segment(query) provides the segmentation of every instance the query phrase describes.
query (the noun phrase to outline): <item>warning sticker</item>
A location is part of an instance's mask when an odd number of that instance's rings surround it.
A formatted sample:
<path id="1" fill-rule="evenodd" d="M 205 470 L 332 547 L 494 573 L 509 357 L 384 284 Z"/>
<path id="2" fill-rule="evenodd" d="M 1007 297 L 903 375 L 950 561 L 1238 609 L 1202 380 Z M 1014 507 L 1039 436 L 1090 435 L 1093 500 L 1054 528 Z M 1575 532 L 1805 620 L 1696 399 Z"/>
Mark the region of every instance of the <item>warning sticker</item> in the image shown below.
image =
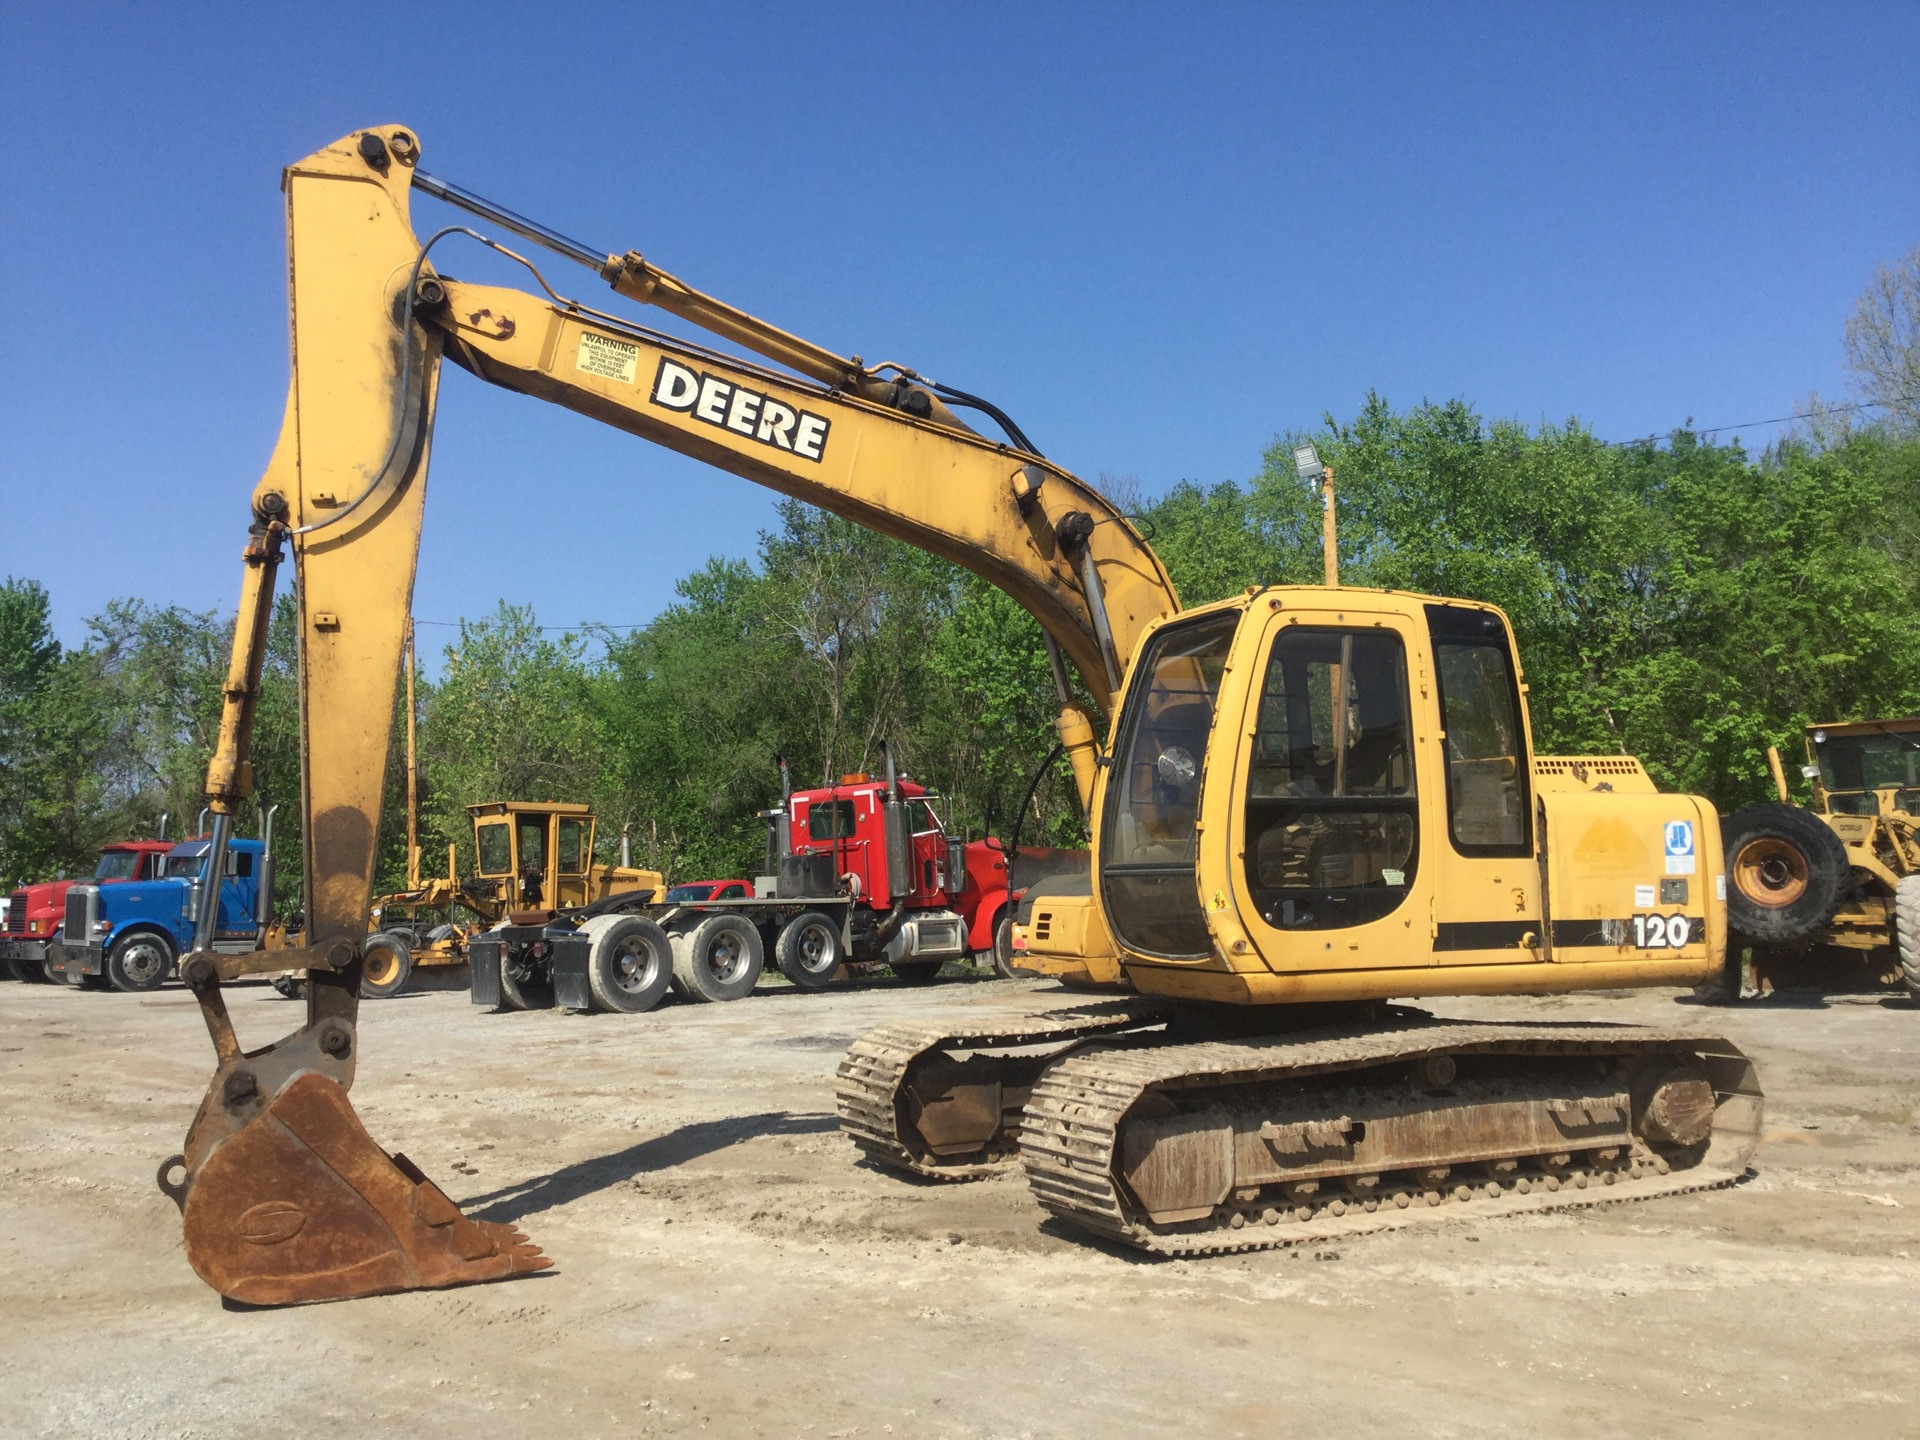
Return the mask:
<path id="1" fill-rule="evenodd" d="M 1636 908 L 1651 908 L 1655 903 L 1655 885 L 1635 885 L 1634 904 Z"/>
<path id="2" fill-rule="evenodd" d="M 1696 861 L 1694 827 L 1692 821 L 1666 821 L 1664 829 L 1665 871 L 1669 876 L 1696 874 Z"/>
<path id="3" fill-rule="evenodd" d="M 577 358 L 577 368 L 581 371 L 631 384 L 635 382 L 640 346 L 587 331 L 581 334 Z"/>

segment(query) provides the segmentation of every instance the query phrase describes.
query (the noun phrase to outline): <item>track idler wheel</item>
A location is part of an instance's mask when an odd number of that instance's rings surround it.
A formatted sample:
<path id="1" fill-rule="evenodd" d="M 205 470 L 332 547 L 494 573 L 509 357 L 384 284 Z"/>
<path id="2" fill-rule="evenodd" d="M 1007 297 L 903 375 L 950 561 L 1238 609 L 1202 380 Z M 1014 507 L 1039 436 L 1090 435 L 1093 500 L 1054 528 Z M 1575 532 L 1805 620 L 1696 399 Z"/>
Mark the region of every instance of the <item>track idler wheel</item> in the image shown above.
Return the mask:
<path id="1" fill-rule="evenodd" d="M 183 1210 L 186 1256 L 196 1272 L 225 1298 L 250 1305 L 284 1305 L 475 1283 L 547 1268 L 552 1262 L 510 1225 L 471 1220 L 403 1155 L 387 1155 L 367 1134 L 340 1083 L 310 1068 L 297 1071 L 269 1096 L 260 1092 L 261 1078 L 245 1057 L 218 1073 L 182 1155 L 162 1166 L 159 1185 Z"/>

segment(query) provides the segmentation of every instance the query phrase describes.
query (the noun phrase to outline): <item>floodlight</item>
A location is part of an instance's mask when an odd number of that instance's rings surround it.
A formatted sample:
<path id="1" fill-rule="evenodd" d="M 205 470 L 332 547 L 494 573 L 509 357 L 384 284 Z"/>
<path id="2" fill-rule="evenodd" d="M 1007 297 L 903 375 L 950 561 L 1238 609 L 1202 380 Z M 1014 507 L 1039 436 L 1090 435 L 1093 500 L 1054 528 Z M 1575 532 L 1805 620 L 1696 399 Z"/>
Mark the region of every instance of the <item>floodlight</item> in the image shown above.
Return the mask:
<path id="1" fill-rule="evenodd" d="M 1300 478 L 1309 485 L 1319 480 L 1324 473 L 1324 467 L 1313 444 L 1309 442 L 1295 447 L 1293 454 L 1297 472 Z"/>

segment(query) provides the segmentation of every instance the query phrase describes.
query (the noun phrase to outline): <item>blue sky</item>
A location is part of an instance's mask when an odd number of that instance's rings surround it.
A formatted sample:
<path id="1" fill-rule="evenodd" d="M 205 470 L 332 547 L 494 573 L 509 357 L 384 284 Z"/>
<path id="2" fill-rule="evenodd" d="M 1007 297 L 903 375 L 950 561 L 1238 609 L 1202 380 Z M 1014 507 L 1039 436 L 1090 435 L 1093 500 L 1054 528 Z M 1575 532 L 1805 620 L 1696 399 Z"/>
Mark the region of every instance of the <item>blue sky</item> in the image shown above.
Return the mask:
<path id="1" fill-rule="evenodd" d="M 15 1 L 0 19 L 0 120 L 10 141 L 0 244 L 0 571 L 44 582 L 66 641 L 113 595 L 226 610 L 237 594 L 245 503 L 277 431 L 287 372 L 279 167 L 362 125 L 404 121 L 423 139 L 424 167 L 606 250 L 636 249 L 694 284 L 839 351 L 897 359 L 1000 403 L 1048 454 L 1082 474 L 1135 476 L 1142 491 L 1250 476 L 1275 433 L 1354 413 L 1370 387 L 1397 404 L 1464 396 L 1491 417 L 1584 421 L 1608 439 L 1790 414 L 1811 390 L 1842 393 L 1841 325 L 1876 264 L 1920 245 L 1920 5 L 1726 6 L 695 5 L 55 6 Z M 415 613 L 440 621 L 527 601 L 551 624 L 645 622 L 710 554 L 749 555 L 773 510 L 765 491 L 448 368 L 442 396 Z M 454 274 L 523 283 L 464 253 L 441 263 Z M 445 212 L 419 198 L 422 229 Z"/>

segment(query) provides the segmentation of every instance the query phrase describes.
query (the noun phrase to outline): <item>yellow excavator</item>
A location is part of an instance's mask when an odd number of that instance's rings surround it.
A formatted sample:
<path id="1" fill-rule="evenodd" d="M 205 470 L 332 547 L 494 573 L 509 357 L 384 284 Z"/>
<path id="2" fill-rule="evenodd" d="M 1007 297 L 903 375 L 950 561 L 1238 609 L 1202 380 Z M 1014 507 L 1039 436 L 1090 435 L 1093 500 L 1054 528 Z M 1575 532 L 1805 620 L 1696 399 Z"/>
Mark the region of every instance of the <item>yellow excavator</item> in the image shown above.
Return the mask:
<path id="1" fill-rule="evenodd" d="M 1236 1249 L 1422 1219 L 1469 1201 L 1491 1213 L 1727 1184 L 1746 1169 L 1763 1106 L 1750 1062 L 1718 1037 L 1621 1026 L 1446 1022 L 1389 999 L 1691 984 L 1718 973 L 1727 939 L 1717 816 L 1705 800 L 1657 793 L 1624 757 L 1548 762 L 1531 756 L 1525 685 L 1504 616 L 1487 604 L 1350 587 L 1270 587 L 1183 611 L 1164 567 L 1124 514 L 1048 458 L 990 403 L 900 365 L 835 355 L 690 288 L 641 257 L 592 249 L 424 172 L 416 133 L 389 124 L 352 133 L 286 170 L 292 371 L 284 428 L 252 500 L 241 607 L 208 790 L 216 851 L 250 786 L 249 745 L 277 568 L 292 553 L 299 620 L 307 946 L 295 957 L 216 954 L 210 913 L 182 972 L 204 1012 L 218 1066 L 181 1154 L 162 1166 L 159 1184 L 182 1207 L 189 1262 L 216 1291 L 242 1303 L 280 1304 L 467 1283 L 543 1268 L 550 1262 L 512 1227 L 469 1219 L 414 1165 L 371 1140 L 348 1101 L 377 826 L 420 533 L 431 426 L 442 358 L 499 387 L 562 405 L 951 559 L 1013 596 L 1045 630 L 1061 705 L 1057 726 L 1092 827 L 1093 867 L 1082 892 L 1047 895 L 1027 917 L 1038 962 L 1125 987 L 1122 997 L 951 1032 L 894 1026 L 856 1042 L 839 1071 L 842 1128 L 878 1163 L 940 1177 L 974 1175 L 1019 1155 L 1041 1204 L 1081 1228 L 1160 1252 Z M 417 238 L 409 213 L 418 191 L 592 271 L 622 297 L 664 310 L 767 365 L 566 298 L 526 257 L 463 223 Z M 243 1051 L 222 1002 L 223 981 L 292 963 L 309 971 L 306 1024 L 274 1045 Z M 457 282 L 432 263 L 453 239 L 477 241 L 526 268 L 538 291 Z M 1104 742 L 1074 697 L 1073 675 L 1107 716 Z M 979 434 L 956 411 L 985 414 L 1006 438 Z"/>

